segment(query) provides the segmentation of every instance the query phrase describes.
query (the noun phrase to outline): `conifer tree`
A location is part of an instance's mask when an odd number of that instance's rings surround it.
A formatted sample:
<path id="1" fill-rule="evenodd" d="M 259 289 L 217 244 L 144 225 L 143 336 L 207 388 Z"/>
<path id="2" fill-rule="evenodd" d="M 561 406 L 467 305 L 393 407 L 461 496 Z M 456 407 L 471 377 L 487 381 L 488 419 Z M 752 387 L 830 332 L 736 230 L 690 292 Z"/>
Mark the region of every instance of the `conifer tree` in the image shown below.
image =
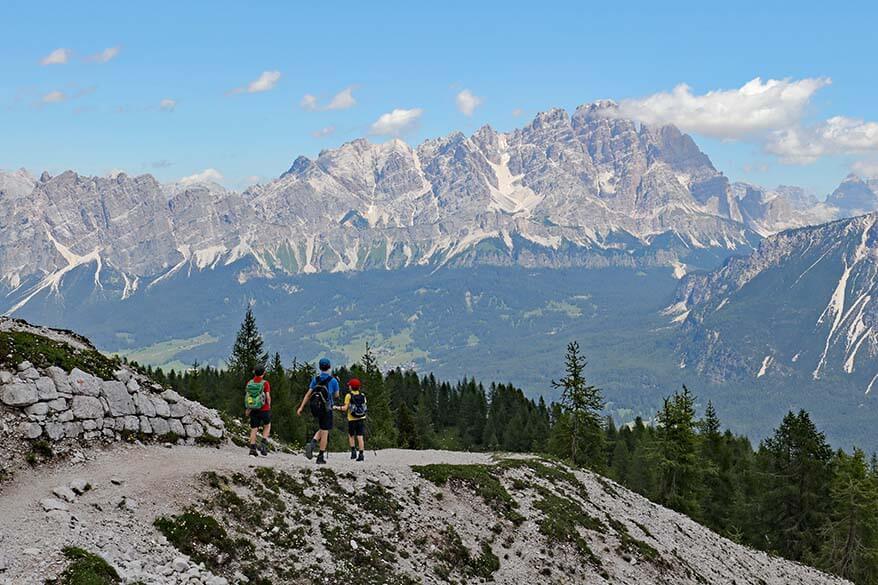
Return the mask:
<path id="1" fill-rule="evenodd" d="M 696 495 L 699 479 L 699 467 L 696 450 L 694 398 L 684 385 L 683 390 L 664 400 L 664 405 L 657 415 L 658 455 L 658 468 L 659 480 L 657 497 L 659 502 L 675 510 L 692 515 L 698 510 Z"/>
<path id="2" fill-rule="evenodd" d="M 263 338 L 259 332 L 253 312 L 252 307 L 248 307 L 243 321 L 237 335 L 228 364 L 230 370 L 243 378 L 249 377 L 257 367 L 266 367 L 269 355 L 265 352 Z"/>
<path id="3" fill-rule="evenodd" d="M 393 446 L 397 444 L 394 417 L 391 408 L 391 400 L 385 378 L 382 374 L 371 346 L 367 343 L 365 350 L 359 364 L 355 364 L 351 369 L 351 373 L 360 378 L 363 385 L 363 391 L 366 396 L 368 408 L 367 426 L 369 437 L 370 446 L 376 448 L 384 448 Z"/>
<path id="4" fill-rule="evenodd" d="M 422 447 L 420 435 L 407 405 L 404 402 L 399 408 L 397 418 L 398 440 L 398 447 L 408 449 L 421 449 Z"/>
<path id="5" fill-rule="evenodd" d="M 568 344 L 565 360 L 565 376 L 559 380 L 552 382 L 553 387 L 561 390 L 561 405 L 567 418 L 564 431 L 570 444 L 566 454 L 574 463 L 599 470 L 604 468 L 604 437 L 601 412 L 605 405 L 601 391 L 587 382 L 584 376 L 584 370 L 587 364 L 585 357 L 581 354 L 578 342 L 574 341 Z"/>
<path id="6" fill-rule="evenodd" d="M 860 584 L 873 584 L 878 582 L 878 483 L 872 475 L 863 450 L 855 449 L 851 456 L 839 450 L 835 458 L 835 473 L 830 487 L 831 511 L 829 518 L 821 533 L 822 539 L 820 566 L 826 570 Z"/>

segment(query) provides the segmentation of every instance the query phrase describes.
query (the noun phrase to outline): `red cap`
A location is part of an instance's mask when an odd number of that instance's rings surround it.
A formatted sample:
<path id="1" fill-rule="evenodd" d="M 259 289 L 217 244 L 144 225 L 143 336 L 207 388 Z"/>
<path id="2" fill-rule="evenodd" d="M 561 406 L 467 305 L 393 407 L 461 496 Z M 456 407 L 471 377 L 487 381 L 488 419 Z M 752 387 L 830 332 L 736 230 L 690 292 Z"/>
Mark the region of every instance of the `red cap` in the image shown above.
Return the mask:
<path id="1" fill-rule="evenodd" d="M 361 383 L 358 378 L 353 378 L 348 382 L 348 386 L 353 389 L 359 389 L 361 385 Z"/>

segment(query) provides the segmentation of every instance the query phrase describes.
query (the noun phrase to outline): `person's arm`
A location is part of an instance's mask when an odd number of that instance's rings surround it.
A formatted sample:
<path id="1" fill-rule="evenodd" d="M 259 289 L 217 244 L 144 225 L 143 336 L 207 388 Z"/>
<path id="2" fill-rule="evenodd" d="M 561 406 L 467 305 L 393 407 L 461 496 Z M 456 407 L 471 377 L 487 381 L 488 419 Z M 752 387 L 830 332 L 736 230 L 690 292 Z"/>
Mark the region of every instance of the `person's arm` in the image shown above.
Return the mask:
<path id="1" fill-rule="evenodd" d="M 271 409 L 271 389 L 270 384 L 266 379 L 264 389 L 266 396 L 266 400 L 268 408 Z"/>
<path id="2" fill-rule="evenodd" d="M 305 406 L 308 402 L 312 394 L 312 390 L 310 387 L 304 396 L 302 401 L 296 412 L 297 416 L 300 416 Z"/>
<path id="3" fill-rule="evenodd" d="M 349 394 L 345 396 L 345 397 L 343 405 L 341 406 L 336 407 L 336 409 L 342 412 L 346 412 L 349 408 L 350 396 L 350 394 Z"/>

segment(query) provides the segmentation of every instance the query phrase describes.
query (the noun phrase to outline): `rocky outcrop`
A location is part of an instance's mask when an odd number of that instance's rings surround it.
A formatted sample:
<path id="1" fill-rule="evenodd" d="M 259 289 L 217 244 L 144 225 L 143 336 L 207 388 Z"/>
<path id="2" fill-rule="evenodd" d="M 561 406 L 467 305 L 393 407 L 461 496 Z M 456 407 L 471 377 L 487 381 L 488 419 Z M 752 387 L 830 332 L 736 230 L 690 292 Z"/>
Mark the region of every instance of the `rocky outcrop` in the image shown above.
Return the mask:
<path id="1" fill-rule="evenodd" d="M 0 318 L 0 334 L 4 344 L 3 351 L 13 357 L 26 349 L 37 352 L 33 360 L 40 363 L 50 351 L 63 361 L 82 363 L 67 370 L 56 365 L 37 365 L 26 359 L 11 365 L 7 356 L 0 357 L 0 446 L 7 455 L 23 454 L 21 439 L 46 441 L 55 452 L 72 443 L 111 442 L 125 438 L 156 439 L 168 442 L 221 442 L 225 436 L 224 424 L 218 413 L 157 384 L 135 369 L 101 356 L 85 339 L 66 332 L 32 326 L 24 322 Z M 103 372 L 103 376 L 87 372 L 88 363 Z M 7 467 L 8 462 L 0 460 L 0 467 Z"/>

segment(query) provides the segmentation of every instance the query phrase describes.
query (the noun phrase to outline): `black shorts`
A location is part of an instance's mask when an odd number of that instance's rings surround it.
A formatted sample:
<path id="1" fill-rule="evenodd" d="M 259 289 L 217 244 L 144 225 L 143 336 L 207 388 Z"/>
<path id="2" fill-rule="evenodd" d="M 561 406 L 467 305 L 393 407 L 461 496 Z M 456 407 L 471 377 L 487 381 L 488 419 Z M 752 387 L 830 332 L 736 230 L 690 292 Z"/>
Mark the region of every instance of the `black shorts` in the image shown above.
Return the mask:
<path id="1" fill-rule="evenodd" d="M 253 429 L 269 425 L 271 422 L 271 411 L 255 410 L 251 410 L 250 415 L 250 428 Z"/>
<path id="2" fill-rule="evenodd" d="M 333 426 L 333 411 L 328 411 L 314 416 L 318 423 L 319 430 L 326 431 L 332 430 Z"/>
<path id="3" fill-rule="evenodd" d="M 349 436 L 365 436 L 365 419 L 358 419 L 356 420 L 348 420 L 348 432 Z"/>

